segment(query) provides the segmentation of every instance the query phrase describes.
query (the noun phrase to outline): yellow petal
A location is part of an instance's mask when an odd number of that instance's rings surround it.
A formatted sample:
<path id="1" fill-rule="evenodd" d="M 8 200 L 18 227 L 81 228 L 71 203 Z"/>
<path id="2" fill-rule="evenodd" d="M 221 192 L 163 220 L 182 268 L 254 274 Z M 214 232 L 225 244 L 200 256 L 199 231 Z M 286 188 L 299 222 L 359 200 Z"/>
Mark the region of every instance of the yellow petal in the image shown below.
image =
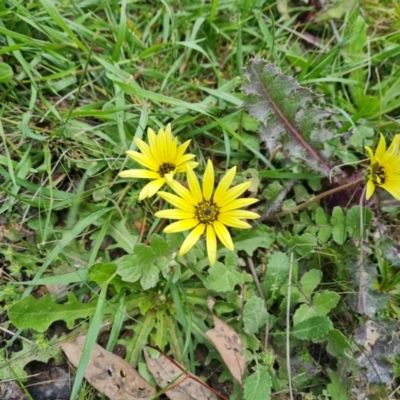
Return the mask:
<path id="1" fill-rule="evenodd" d="M 396 200 L 400 200 L 400 183 L 398 182 L 395 182 L 391 183 L 386 183 L 380 186 L 383 188 L 391 194 Z"/>
<path id="2" fill-rule="evenodd" d="M 374 164 L 375 158 L 373 152 L 373 151 L 370 147 L 366 146 L 365 147 L 365 148 L 367 151 L 369 155 L 370 161 L 371 159 L 371 164 Z"/>
<path id="3" fill-rule="evenodd" d="M 368 180 L 367 184 L 366 195 L 366 200 L 369 200 L 372 196 L 373 195 L 375 190 L 375 186 L 372 180 Z"/>
<path id="4" fill-rule="evenodd" d="M 207 241 L 207 250 L 208 256 L 210 263 L 211 266 L 215 264 L 216 258 L 217 246 L 216 235 L 214 229 L 212 225 L 207 225 L 206 237 Z"/>
<path id="5" fill-rule="evenodd" d="M 176 167 L 182 166 L 180 165 L 185 165 L 188 161 L 196 157 L 194 154 L 184 154 L 186 155 L 182 156 L 178 162 L 180 163 L 176 165 L 178 166 Z"/>
<path id="6" fill-rule="evenodd" d="M 237 218 L 231 217 L 227 217 L 223 215 L 219 215 L 218 217 L 218 221 L 227 226 L 228 226 L 241 229 L 250 229 L 251 227 L 251 225 Z"/>
<path id="7" fill-rule="evenodd" d="M 154 171 L 158 171 L 159 170 L 159 166 L 154 160 L 154 159 L 135 151 L 127 151 L 126 153 L 130 158 L 149 169 Z"/>
<path id="8" fill-rule="evenodd" d="M 134 141 L 137 146 L 142 153 L 146 156 L 153 160 L 155 163 L 156 161 L 156 159 L 154 159 L 153 155 L 149 146 L 142 140 L 138 138 L 134 138 Z"/>
<path id="9" fill-rule="evenodd" d="M 173 181 L 174 177 L 174 172 L 172 171 L 164 175 L 165 178 L 168 183 L 171 183 Z"/>
<path id="10" fill-rule="evenodd" d="M 179 182 L 175 181 L 170 181 L 172 182 L 168 182 L 169 186 L 181 197 L 187 202 L 193 205 L 195 207 L 198 203 L 191 193 L 182 185 Z"/>
<path id="11" fill-rule="evenodd" d="M 202 187 L 203 191 L 203 196 L 205 200 L 210 200 L 212 196 L 214 188 L 214 172 L 213 165 L 210 159 L 209 159 L 207 163 L 207 164 L 203 178 L 203 183 Z"/>
<path id="12" fill-rule="evenodd" d="M 260 218 L 260 215 L 254 212 L 249 211 L 245 210 L 231 210 L 233 211 L 229 211 L 222 213 L 220 213 L 221 216 L 226 217 L 231 217 L 243 219 L 255 219 Z"/>
<path id="13" fill-rule="evenodd" d="M 218 237 L 222 243 L 225 247 L 232 251 L 234 250 L 234 247 L 232 239 L 230 234 L 228 230 L 222 223 L 218 221 L 213 221 L 213 226 Z"/>
<path id="14" fill-rule="evenodd" d="M 203 201 L 203 197 L 199 183 L 196 175 L 190 166 L 188 164 L 187 169 L 187 178 L 189 186 L 190 191 L 195 200 L 199 203 Z"/>
<path id="15" fill-rule="evenodd" d="M 187 172 L 187 166 L 188 166 L 193 169 L 197 167 L 200 164 L 197 162 L 193 162 L 189 161 L 189 162 L 182 164 L 181 164 L 175 169 L 176 173 Z"/>
<path id="16" fill-rule="evenodd" d="M 182 256 L 188 252 L 196 243 L 198 241 L 200 237 L 203 233 L 205 229 L 205 224 L 200 223 L 200 224 L 195 227 L 189 234 L 184 241 L 180 249 L 179 255 Z"/>
<path id="17" fill-rule="evenodd" d="M 188 140 L 178 147 L 176 154 L 176 161 L 179 165 L 180 163 L 180 159 L 183 155 L 185 152 L 191 141 L 192 140 Z"/>
<path id="18" fill-rule="evenodd" d="M 227 191 L 224 197 L 217 202 L 216 202 L 219 207 L 223 207 L 229 204 L 243 193 L 251 186 L 251 182 L 249 181 L 250 182 L 245 182 L 236 186 L 235 186 Z"/>
<path id="19" fill-rule="evenodd" d="M 396 154 L 396 156 L 399 152 L 400 146 L 400 134 L 396 134 L 393 139 L 388 149 L 388 152 L 391 153 Z"/>
<path id="20" fill-rule="evenodd" d="M 191 229 L 195 227 L 200 223 L 197 219 L 186 219 L 188 220 L 184 220 L 173 223 L 167 226 L 164 230 L 165 233 L 175 233 L 185 231 Z"/>
<path id="21" fill-rule="evenodd" d="M 222 213 L 228 211 L 246 207 L 259 201 L 258 199 L 252 198 L 242 198 L 234 200 L 225 206 L 220 208 L 220 212 Z"/>
<path id="22" fill-rule="evenodd" d="M 162 128 L 160 128 L 157 135 L 157 147 L 160 158 L 162 161 L 163 162 L 167 162 L 166 149 L 166 145 L 164 131 Z"/>
<path id="23" fill-rule="evenodd" d="M 161 178 L 161 177 L 158 172 L 150 171 L 151 170 L 135 169 L 131 169 L 133 170 L 128 170 L 122 171 L 117 175 L 123 178 L 136 178 L 153 179 L 157 179 Z"/>
<path id="24" fill-rule="evenodd" d="M 165 200 L 174 206 L 182 210 L 194 213 L 195 209 L 193 205 L 181 198 L 177 196 L 170 193 L 164 192 L 159 192 L 158 195 Z"/>
<path id="25" fill-rule="evenodd" d="M 162 210 L 155 213 L 156 218 L 176 219 L 191 219 L 195 217 L 194 213 L 189 212 L 181 210 L 173 209 L 169 209 L 171 210 Z"/>
<path id="26" fill-rule="evenodd" d="M 230 186 L 231 185 L 236 173 L 236 166 L 229 170 L 221 180 L 215 191 L 213 199 L 217 203 L 223 199 Z"/>
<path id="27" fill-rule="evenodd" d="M 147 132 L 148 136 L 149 146 L 150 147 L 152 154 L 155 160 L 157 160 L 159 163 L 161 160 L 161 155 L 159 152 L 157 142 L 157 137 L 154 131 L 150 128 L 149 127 Z"/>
<path id="28" fill-rule="evenodd" d="M 383 156 L 386 150 L 386 142 L 385 137 L 381 134 L 380 133 L 380 138 L 377 149 L 376 148 L 375 156 L 376 158 L 381 159 Z"/>
<path id="29" fill-rule="evenodd" d="M 159 178 L 161 179 L 153 180 L 146 185 L 141 191 L 139 195 L 139 200 L 143 200 L 144 198 L 148 198 L 152 197 L 155 193 L 157 193 L 160 188 L 165 184 L 165 179 L 163 178 Z"/>

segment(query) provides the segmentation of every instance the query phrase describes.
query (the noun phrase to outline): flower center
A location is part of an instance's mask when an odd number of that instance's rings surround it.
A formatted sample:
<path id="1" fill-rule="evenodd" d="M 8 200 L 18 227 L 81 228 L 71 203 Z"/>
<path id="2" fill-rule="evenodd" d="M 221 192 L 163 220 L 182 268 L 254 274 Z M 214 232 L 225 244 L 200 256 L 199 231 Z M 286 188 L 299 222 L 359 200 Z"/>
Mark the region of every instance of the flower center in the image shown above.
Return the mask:
<path id="1" fill-rule="evenodd" d="M 199 223 L 203 223 L 207 225 L 212 223 L 217 220 L 218 215 L 219 213 L 219 209 L 216 204 L 212 201 L 210 200 L 208 201 L 204 200 L 196 206 L 195 207 L 195 214 L 196 218 L 201 222 Z"/>
<path id="2" fill-rule="evenodd" d="M 370 173 L 370 177 L 372 181 L 375 185 L 381 185 L 385 183 L 386 176 L 385 169 L 381 166 L 380 166 L 379 162 L 374 163 L 376 164 L 371 165 L 369 173 Z"/>
<path id="3" fill-rule="evenodd" d="M 167 163 L 164 163 L 160 165 L 158 173 L 159 173 L 161 177 L 163 177 L 167 174 L 175 170 L 175 165 Z"/>

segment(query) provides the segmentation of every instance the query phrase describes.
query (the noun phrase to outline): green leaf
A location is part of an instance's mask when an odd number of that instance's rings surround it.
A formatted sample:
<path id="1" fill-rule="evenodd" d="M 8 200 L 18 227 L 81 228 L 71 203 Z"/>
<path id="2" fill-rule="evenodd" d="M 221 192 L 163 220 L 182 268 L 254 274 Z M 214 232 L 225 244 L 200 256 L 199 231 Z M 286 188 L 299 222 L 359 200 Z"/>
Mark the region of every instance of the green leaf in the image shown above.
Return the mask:
<path id="1" fill-rule="evenodd" d="M 311 270 L 304 274 L 300 280 L 301 285 L 303 294 L 307 299 L 311 299 L 311 295 L 319 284 L 320 284 L 322 278 L 322 274 L 320 270 L 314 269 Z"/>
<path id="2" fill-rule="evenodd" d="M 146 290 L 156 286 L 159 280 L 159 269 L 156 265 L 152 264 L 147 268 L 143 269 L 142 269 L 140 281 L 143 290 Z"/>
<path id="3" fill-rule="evenodd" d="M 30 328 L 40 332 L 45 332 L 52 323 L 56 321 L 62 320 L 66 322 L 68 329 L 72 329 L 76 319 L 85 318 L 92 316 L 96 308 L 96 302 L 86 303 L 80 303 L 72 293 L 68 293 L 68 303 L 61 304 L 55 303 L 51 295 L 46 295 L 39 300 L 37 300 L 31 296 L 26 297 L 9 308 L 9 318 L 16 327 L 20 329 L 26 329 Z"/>
<path id="4" fill-rule="evenodd" d="M 322 337 L 326 335 L 332 328 L 332 324 L 331 320 L 327 317 L 323 316 L 317 316 L 306 320 L 306 321 L 301 322 L 297 325 L 291 330 L 291 334 L 297 338 L 302 340 L 309 339 L 317 339 Z"/>
<path id="5" fill-rule="evenodd" d="M 315 211 L 315 222 L 317 225 L 319 229 L 317 235 L 318 240 L 322 243 L 326 243 L 328 241 L 332 234 L 332 227 L 329 223 L 328 218 L 324 210 L 320 207 Z"/>
<path id="6" fill-rule="evenodd" d="M 257 333 L 261 327 L 265 327 L 268 317 L 268 313 L 265 307 L 264 302 L 260 297 L 252 296 L 246 303 L 244 308 L 243 315 L 244 331 L 248 334 L 252 335 Z"/>
<path id="7" fill-rule="evenodd" d="M 351 400 L 351 381 L 345 378 L 341 373 L 331 370 L 327 367 L 327 372 L 330 379 L 331 383 L 327 384 L 327 390 L 329 394 L 332 398 L 332 400 Z"/>
<path id="8" fill-rule="evenodd" d="M 139 280 L 143 274 L 148 275 L 148 271 L 154 272 L 153 264 L 156 258 L 156 255 L 154 251 L 151 247 L 144 244 L 136 244 L 134 247 L 133 254 L 129 255 L 125 255 L 116 261 L 117 267 L 117 273 L 122 277 L 124 281 L 129 282 L 135 282 Z M 148 284 L 153 279 L 147 277 L 143 280 Z"/>
<path id="9" fill-rule="evenodd" d="M 258 225 L 255 229 L 247 230 L 241 232 L 234 240 L 235 251 L 239 251 L 244 250 L 251 257 L 257 248 L 270 248 L 275 240 L 275 233 L 274 229 L 269 227 L 265 225 Z"/>
<path id="10" fill-rule="evenodd" d="M 243 284 L 245 280 L 244 281 L 244 276 L 233 267 L 227 263 L 216 262 L 209 270 L 209 274 L 204 283 L 206 288 L 210 290 L 214 290 L 218 292 L 225 292 L 232 291 L 237 284 Z"/>
<path id="11" fill-rule="evenodd" d="M 293 248 L 296 252 L 297 253 L 302 256 L 306 256 L 317 247 L 317 239 L 315 235 L 306 232 L 306 233 L 303 234 L 298 236 L 294 236 L 290 239 L 288 243 L 289 247 L 293 247 Z"/>
<path id="12" fill-rule="evenodd" d="M 171 250 L 169 245 L 165 239 L 159 235 L 155 234 L 151 235 L 151 240 L 150 245 L 153 251 L 154 251 L 155 257 L 159 258 L 162 257 L 168 257 L 170 256 L 170 252 Z"/>
<path id="13" fill-rule="evenodd" d="M 318 314 L 323 316 L 328 314 L 333 308 L 335 308 L 340 300 L 340 296 L 336 292 L 325 290 L 324 291 L 317 293 L 313 296 L 313 303 L 316 310 Z"/>
<path id="14" fill-rule="evenodd" d="M 326 339 L 328 343 L 326 348 L 327 352 L 338 359 L 342 359 L 353 360 L 352 349 L 352 345 L 344 335 L 338 330 L 332 329 L 324 339 Z"/>
<path id="15" fill-rule="evenodd" d="M 345 220 L 342 208 L 338 206 L 336 206 L 333 210 L 331 219 L 331 223 L 333 226 L 333 230 L 332 235 L 333 239 L 337 244 L 342 245 L 346 239 Z"/>
<path id="16" fill-rule="evenodd" d="M 117 265 L 114 263 L 98 263 L 91 266 L 89 270 L 89 278 L 96 283 L 101 286 L 105 282 L 109 281 L 109 284 L 114 286 L 118 293 L 123 287 L 127 287 L 127 285 L 120 276 L 116 275 Z M 111 276 L 113 278 L 110 280 Z"/>
<path id="17" fill-rule="evenodd" d="M 11 352 L 11 356 L 6 360 L 2 359 L 0 371 L 0 381 L 7 380 L 13 378 L 23 379 L 28 375 L 24 368 L 30 361 L 37 361 L 47 363 L 50 358 L 54 360 L 57 364 L 62 362 L 62 358 L 59 345 L 60 338 L 53 338 L 44 348 L 35 343 L 31 342 L 21 341 L 22 347 L 21 351 L 15 351 Z"/>
<path id="18" fill-rule="evenodd" d="M 350 236 L 359 239 L 360 237 L 360 206 L 355 206 L 346 212 L 346 230 Z M 362 207 L 363 218 L 362 216 L 363 222 L 363 226 L 369 226 L 371 222 L 373 216 L 373 212 L 366 207 Z"/>
<path id="19" fill-rule="evenodd" d="M 263 280 L 262 287 L 266 297 L 268 306 L 272 305 L 279 294 L 279 291 L 282 286 L 287 284 L 289 269 L 289 257 L 285 253 L 279 252 L 274 252 L 268 256 L 267 265 L 264 282 Z"/>
<path id="20" fill-rule="evenodd" d="M 271 393 L 272 379 L 265 366 L 258 366 L 254 368 L 254 373 L 246 378 L 244 381 L 243 398 L 245 400 L 268 400 L 272 397 L 270 395 Z"/>
<path id="21" fill-rule="evenodd" d="M 318 316 L 318 314 L 315 309 L 307 304 L 302 304 L 295 312 L 293 316 L 293 326 L 295 326 L 302 322 L 307 320 L 313 317 Z"/>
<path id="22" fill-rule="evenodd" d="M 5 83 L 11 81 L 13 78 L 13 71 L 10 65 L 7 64 L 3 62 L 0 62 L 0 83 Z"/>

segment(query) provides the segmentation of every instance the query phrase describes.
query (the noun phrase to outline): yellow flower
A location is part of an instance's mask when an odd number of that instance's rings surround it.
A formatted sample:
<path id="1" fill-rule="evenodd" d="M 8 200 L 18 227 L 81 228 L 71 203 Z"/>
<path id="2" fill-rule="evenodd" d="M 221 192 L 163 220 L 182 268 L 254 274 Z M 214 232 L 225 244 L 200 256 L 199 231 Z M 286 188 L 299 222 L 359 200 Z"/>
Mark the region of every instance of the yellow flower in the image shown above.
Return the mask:
<path id="1" fill-rule="evenodd" d="M 400 200 L 400 156 L 399 152 L 400 144 L 400 134 L 396 134 L 387 150 L 386 149 L 386 141 L 383 135 L 381 133 L 379 143 L 375 153 L 375 155 L 370 147 L 365 147 L 369 154 L 371 162 L 371 164 L 368 170 L 368 178 L 366 194 L 367 201 L 374 193 L 376 186 L 381 187 L 389 192 L 394 197 L 398 200 Z"/>
<path id="2" fill-rule="evenodd" d="M 126 154 L 132 159 L 143 166 L 148 169 L 133 169 L 120 172 L 119 176 L 125 178 L 143 178 L 152 180 L 140 191 L 139 200 L 152 197 L 166 182 L 170 183 L 174 179 L 174 174 L 182 172 L 186 172 L 186 165 L 190 165 L 193 169 L 199 164 L 190 160 L 196 156 L 192 154 L 184 154 L 190 142 L 190 139 L 178 147 L 177 139 L 172 136 L 170 123 L 165 130 L 160 129 L 157 135 L 150 127 L 148 131 L 149 146 L 142 139 L 134 138 L 135 143 L 141 152 L 133 151 L 127 151 Z"/>
<path id="3" fill-rule="evenodd" d="M 187 165 L 187 175 L 189 190 L 176 181 L 170 183 L 171 188 L 180 196 L 165 192 L 161 192 L 157 194 L 178 209 L 164 210 L 155 213 L 156 217 L 180 220 L 171 224 L 163 230 L 167 233 L 180 232 L 194 228 L 185 239 L 181 247 L 179 255 L 184 255 L 194 246 L 204 232 L 206 232 L 207 252 L 211 266 L 216 262 L 217 242 L 217 236 L 224 246 L 233 251 L 234 247 L 231 236 L 226 226 L 244 229 L 251 228 L 251 225 L 241 219 L 255 219 L 261 217 L 256 213 L 239 209 L 253 204 L 259 200 L 252 198 L 237 198 L 249 188 L 252 182 L 246 182 L 229 189 L 236 173 L 236 167 L 231 168 L 222 179 L 214 193 L 214 173 L 212 161 L 208 160 L 201 188 L 197 178 L 191 167 Z"/>

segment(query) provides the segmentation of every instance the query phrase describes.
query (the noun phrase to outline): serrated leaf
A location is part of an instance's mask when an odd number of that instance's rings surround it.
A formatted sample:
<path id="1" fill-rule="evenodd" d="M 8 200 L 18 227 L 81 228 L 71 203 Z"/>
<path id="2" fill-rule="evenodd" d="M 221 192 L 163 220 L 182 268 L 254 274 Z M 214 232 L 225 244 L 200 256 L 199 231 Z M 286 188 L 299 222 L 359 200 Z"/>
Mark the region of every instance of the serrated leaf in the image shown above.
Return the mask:
<path id="1" fill-rule="evenodd" d="M 42 348 L 35 343 L 31 342 L 21 341 L 22 349 L 19 351 L 13 351 L 8 359 L 2 359 L 2 363 L 0 369 L 0 382 L 11 379 L 23 379 L 28 375 L 24 368 L 29 362 L 33 361 L 47 363 L 51 357 L 56 363 L 62 363 L 62 356 L 58 345 L 59 339 L 57 338 L 53 338 L 46 348 Z"/>
<path id="2" fill-rule="evenodd" d="M 244 382 L 243 395 L 244 400 L 270 400 L 271 396 L 272 379 L 265 366 L 257 366 L 254 370 L 253 374 L 247 377 Z"/>
<path id="3" fill-rule="evenodd" d="M 244 308 L 243 315 L 244 331 L 248 334 L 252 335 L 257 333 L 260 328 L 264 327 L 268 319 L 268 313 L 265 307 L 264 302 L 260 297 L 252 296 L 246 303 Z"/>
<path id="4" fill-rule="evenodd" d="M 332 328 L 332 324 L 331 320 L 327 317 L 323 316 L 317 316 L 306 320 L 306 321 L 301 322 L 297 325 L 291 330 L 291 334 L 297 338 L 302 340 L 309 339 L 317 339 L 322 337 L 326 335 Z"/>
<path id="5" fill-rule="evenodd" d="M 247 82 L 242 86 L 247 96 L 243 104 L 250 114 L 260 121 L 259 132 L 262 139 L 271 153 L 279 144 L 287 152 L 290 157 L 300 163 L 305 163 L 314 169 L 328 175 L 330 170 L 327 161 L 333 155 L 324 144 L 334 137 L 333 130 L 326 129 L 323 125 L 328 125 L 333 112 L 320 106 L 322 102 L 312 91 L 299 85 L 295 79 L 284 74 L 273 64 L 261 59 L 255 59 L 246 67 L 245 76 Z"/>
<path id="6" fill-rule="evenodd" d="M 315 294 L 312 300 L 314 306 L 318 314 L 323 316 L 328 314 L 333 308 L 335 308 L 340 300 L 340 296 L 336 292 L 325 290 Z"/>
<path id="7" fill-rule="evenodd" d="M 251 257 L 257 248 L 270 248 L 275 240 L 275 233 L 273 229 L 265 225 L 259 225 L 254 229 L 242 231 L 235 239 L 234 242 L 235 250 L 238 251 L 244 250 Z"/>
<path id="8" fill-rule="evenodd" d="M 288 276 L 289 272 L 289 257 L 285 253 L 279 252 L 273 252 L 268 258 L 267 262 L 267 266 L 264 280 L 262 284 L 262 287 L 266 297 L 268 306 L 272 305 L 279 294 L 280 289 L 283 285 L 287 285 Z"/>
<path id="9" fill-rule="evenodd" d="M 18 329 L 33 329 L 39 332 L 45 332 L 53 322 L 62 320 L 66 322 L 68 328 L 72 330 L 76 319 L 85 318 L 92 316 L 96 308 L 96 302 L 86 303 L 79 302 L 72 293 L 68 293 L 68 303 L 59 304 L 54 301 L 51 295 L 46 295 L 38 300 L 29 295 L 9 308 L 8 314 L 11 321 Z"/>

